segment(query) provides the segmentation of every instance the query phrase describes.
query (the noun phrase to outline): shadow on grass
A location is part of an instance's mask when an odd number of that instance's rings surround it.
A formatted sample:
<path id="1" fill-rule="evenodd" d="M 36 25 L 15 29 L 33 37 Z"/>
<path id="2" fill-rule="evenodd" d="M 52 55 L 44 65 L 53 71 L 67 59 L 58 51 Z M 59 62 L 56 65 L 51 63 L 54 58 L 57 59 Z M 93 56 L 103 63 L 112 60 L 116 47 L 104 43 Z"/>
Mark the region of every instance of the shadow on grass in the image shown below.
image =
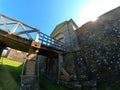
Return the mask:
<path id="1" fill-rule="evenodd" d="M 14 79 L 19 85 L 20 83 L 20 78 L 22 77 L 20 77 L 22 69 L 22 65 L 21 65 L 18 67 L 14 67 L 7 65 L 5 65 L 6 68 L 10 73 Z"/>
<path id="2" fill-rule="evenodd" d="M 20 77 L 22 69 L 22 63 L 20 66 L 16 67 L 15 67 L 8 65 L 3 65 L 2 68 L 3 68 L 1 72 L 0 73 L 0 90 L 19 90 L 20 86 L 20 82 L 21 78 L 20 80 L 21 77 Z M 39 90 L 71 90 L 69 89 L 64 87 L 60 85 L 58 85 L 54 83 L 53 83 L 45 78 L 45 77 L 41 75 L 40 78 L 40 87 L 41 89 Z"/>
<path id="3" fill-rule="evenodd" d="M 2 68 L 0 72 L 0 90 L 19 90 L 20 84 L 20 77 L 22 66 L 21 64 L 19 67 L 14 67 L 7 65 L 2 65 Z"/>
<path id="4" fill-rule="evenodd" d="M 120 83 L 111 83 L 109 84 L 104 82 L 102 83 L 98 83 L 98 85 L 97 90 L 120 90 Z"/>
<path id="5" fill-rule="evenodd" d="M 72 90 L 67 88 L 66 88 L 60 85 L 53 83 L 45 78 L 43 75 L 40 75 L 40 86 L 41 90 Z"/>

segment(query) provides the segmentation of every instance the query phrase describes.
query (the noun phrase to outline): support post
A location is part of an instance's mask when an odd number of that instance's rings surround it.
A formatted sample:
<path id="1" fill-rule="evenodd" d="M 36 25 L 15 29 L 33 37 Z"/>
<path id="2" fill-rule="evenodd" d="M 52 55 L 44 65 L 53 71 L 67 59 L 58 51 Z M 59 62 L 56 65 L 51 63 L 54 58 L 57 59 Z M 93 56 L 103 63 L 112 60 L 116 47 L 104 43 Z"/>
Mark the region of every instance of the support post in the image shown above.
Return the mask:
<path id="1" fill-rule="evenodd" d="M 37 32 L 35 39 L 36 42 L 38 42 L 40 34 L 40 32 Z"/>
<path id="2" fill-rule="evenodd" d="M 61 72 L 60 74 L 61 65 L 63 62 L 63 55 L 62 54 L 58 54 L 58 81 L 57 82 L 59 85 L 60 81 L 60 76 Z"/>
<path id="3" fill-rule="evenodd" d="M 1 46 L 0 47 L 0 56 L 1 58 L 2 54 L 4 48 Z"/>
<path id="4" fill-rule="evenodd" d="M 38 79 L 39 78 L 37 74 L 36 73 L 36 67 L 37 63 L 38 63 L 36 59 L 37 59 L 37 56 L 38 50 L 33 49 L 35 48 L 30 47 L 29 52 L 29 54 L 28 54 L 26 59 L 25 66 L 23 69 L 24 74 L 23 72 L 21 78 L 21 89 L 19 90 L 39 90 Z"/>
<path id="5" fill-rule="evenodd" d="M 0 45 L 0 57 L 1 61 L 0 59 L 0 69 L 1 71 L 1 67 L 3 63 L 3 60 L 1 59 L 2 53 L 4 48 L 4 47 Z"/>

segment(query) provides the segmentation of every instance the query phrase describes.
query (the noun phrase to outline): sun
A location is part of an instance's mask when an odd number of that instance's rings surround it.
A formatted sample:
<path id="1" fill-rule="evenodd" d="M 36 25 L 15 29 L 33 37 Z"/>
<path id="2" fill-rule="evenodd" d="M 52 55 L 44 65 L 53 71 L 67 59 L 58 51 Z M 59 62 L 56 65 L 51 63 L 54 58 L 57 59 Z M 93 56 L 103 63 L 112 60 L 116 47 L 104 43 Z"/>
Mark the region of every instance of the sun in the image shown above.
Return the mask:
<path id="1" fill-rule="evenodd" d="M 94 22 L 98 19 L 98 17 L 94 17 L 90 20 Z"/>
<path id="2" fill-rule="evenodd" d="M 90 2 L 88 2 L 88 3 L 84 5 L 79 14 L 79 21 L 80 23 L 79 24 L 81 25 L 89 21 L 96 21 L 99 17 L 101 15 L 105 13 L 106 12 L 110 11 L 110 10 L 115 8 L 119 6 L 120 4 L 120 0 L 117 1 L 117 0 L 116 1 L 112 0 L 90 0 Z"/>

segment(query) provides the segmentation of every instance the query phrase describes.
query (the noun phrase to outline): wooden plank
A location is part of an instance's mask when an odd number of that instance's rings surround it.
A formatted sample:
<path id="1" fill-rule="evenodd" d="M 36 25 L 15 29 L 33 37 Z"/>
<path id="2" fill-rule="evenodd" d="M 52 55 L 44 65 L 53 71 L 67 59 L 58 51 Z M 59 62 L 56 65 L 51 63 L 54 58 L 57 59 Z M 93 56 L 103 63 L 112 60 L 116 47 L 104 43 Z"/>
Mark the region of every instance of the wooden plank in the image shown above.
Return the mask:
<path id="1" fill-rule="evenodd" d="M 2 14 L 0 14 L 0 16 L 1 16 L 10 20 L 13 21 L 19 22 L 23 24 L 23 25 L 32 29 L 37 29 L 29 25 L 23 23 L 15 19 L 9 17 Z M 39 30 L 38 29 L 38 31 L 39 31 Z"/>
<path id="2" fill-rule="evenodd" d="M 14 33 L 17 28 L 18 28 L 19 24 L 18 22 L 13 28 L 11 32 L 12 33 Z"/>
<path id="3" fill-rule="evenodd" d="M 7 26 L 5 20 L 4 22 L 4 18 L 5 17 L 1 16 L 1 19 L 5 29 L 6 29 L 7 32 L 10 32 Z"/>
<path id="4" fill-rule="evenodd" d="M 0 29 L 0 41 L 7 46 L 18 50 L 28 52 L 29 48 L 31 44 L 31 41 L 27 39 L 25 39 L 21 37 L 15 35 L 9 34 L 7 32 Z"/>
<path id="5" fill-rule="evenodd" d="M 60 71 L 64 74 L 60 77 L 65 81 L 70 81 L 70 76 L 62 66 L 60 69 Z"/>
<path id="6" fill-rule="evenodd" d="M 38 30 L 25 30 L 27 31 L 16 32 L 13 34 L 18 35 L 28 33 L 36 32 Z"/>
<path id="7" fill-rule="evenodd" d="M 41 44 L 35 41 L 32 41 L 32 42 L 31 46 L 36 48 L 40 49 L 41 45 Z"/>
<path id="8" fill-rule="evenodd" d="M 16 24 L 18 22 L 14 21 L 10 21 L 12 22 L 6 22 L 7 25 L 12 24 Z M 3 21 L 2 23 L 1 21 L 0 25 L 4 25 Z"/>

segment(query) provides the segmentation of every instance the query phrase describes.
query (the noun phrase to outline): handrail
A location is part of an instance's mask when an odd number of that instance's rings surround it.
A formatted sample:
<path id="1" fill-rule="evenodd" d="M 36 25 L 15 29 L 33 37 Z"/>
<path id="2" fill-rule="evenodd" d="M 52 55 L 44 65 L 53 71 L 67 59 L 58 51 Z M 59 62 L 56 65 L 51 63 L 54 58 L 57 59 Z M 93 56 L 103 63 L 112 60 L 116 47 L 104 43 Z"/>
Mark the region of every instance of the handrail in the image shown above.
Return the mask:
<path id="1" fill-rule="evenodd" d="M 56 40 L 49 36 L 41 32 L 40 31 L 39 38 L 39 42 L 45 45 L 53 47 L 58 49 L 65 50 L 64 43 Z"/>

